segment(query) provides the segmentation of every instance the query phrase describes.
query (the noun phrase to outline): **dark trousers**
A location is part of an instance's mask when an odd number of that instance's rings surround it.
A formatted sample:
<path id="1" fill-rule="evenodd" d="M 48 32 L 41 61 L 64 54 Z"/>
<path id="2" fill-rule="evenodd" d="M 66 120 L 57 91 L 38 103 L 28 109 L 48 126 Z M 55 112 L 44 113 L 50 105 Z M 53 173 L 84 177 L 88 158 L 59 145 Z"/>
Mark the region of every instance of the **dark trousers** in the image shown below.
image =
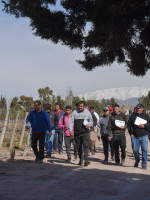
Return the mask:
<path id="1" fill-rule="evenodd" d="M 44 159 L 44 152 L 45 138 L 45 133 L 43 132 L 41 133 L 32 133 L 32 146 L 34 153 L 36 156 L 37 157 L 39 157 L 39 159 Z M 39 139 L 39 152 L 37 146 L 37 142 Z"/>
<path id="2" fill-rule="evenodd" d="M 108 159 L 108 154 L 109 146 L 110 144 L 111 152 L 111 157 L 113 157 L 115 152 L 114 151 L 113 142 L 113 138 L 111 142 L 109 141 L 107 136 L 103 136 L 103 134 L 101 137 L 103 145 L 104 152 L 105 158 L 107 161 Z"/>
<path id="3" fill-rule="evenodd" d="M 90 136 L 88 132 L 86 133 L 76 134 L 75 132 L 74 138 L 77 146 L 79 158 L 82 159 L 83 151 L 84 149 L 84 160 L 88 160 L 88 156 L 89 146 Z"/>
<path id="4" fill-rule="evenodd" d="M 59 152 L 61 152 L 63 151 L 63 133 L 62 129 L 56 129 L 55 132 L 54 141 L 53 142 L 53 146 L 54 150 L 57 150 L 57 145 L 58 147 Z"/>
<path id="5" fill-rule="evenodd" d="M 65 136 L 64 140 L 65 138 L 66 151 L 68 158 L 71 158 L 71 151 L 70 153 L 71 147 L 71 142 L 73 144 L 74 148 L 74 155 L 77 155 L 77 148 L 74 138 L 74 136 Z"/>
<path id="6" fill-rule="evenodd" d="M 119 150 L 119 146 L 121 149 L 121 155 L 122 159 L 125 159 L 126 157 L 126 150 L 125 152 L 126 146 L 126 138 L 125 134 L 120 134 L 116 135 L 113 135 L 113 143 L 115 151 L 115 159 L 116 163 L 119 163 L 120 161 Z"/>

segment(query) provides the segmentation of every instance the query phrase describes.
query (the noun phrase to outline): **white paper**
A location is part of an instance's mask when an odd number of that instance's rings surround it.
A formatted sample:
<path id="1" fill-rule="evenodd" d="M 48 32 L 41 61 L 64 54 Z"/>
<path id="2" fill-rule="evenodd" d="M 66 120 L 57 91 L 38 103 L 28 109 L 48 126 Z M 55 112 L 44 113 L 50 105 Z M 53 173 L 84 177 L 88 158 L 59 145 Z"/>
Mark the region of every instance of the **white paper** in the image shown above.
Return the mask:
<path id="1" fill-rule="evenodd" d="M 125 127 L 125 121 L 117 120 L 115 120 L 115 125 L 120 128 L 123 127 Z"/>
<path id="2" fill-rule="evenodd" d="M 134 123 L 134 124 L 139 126 L 139 125 L 143 124 L 147 124 L 147 121 L 139 117 L 137 117 Z"/>
<path id="3" fill-rule="evenodd" d="M 89 124 L 86 118 L 85 118 L 83 122 L 84 127 L 85 126 Z"/>

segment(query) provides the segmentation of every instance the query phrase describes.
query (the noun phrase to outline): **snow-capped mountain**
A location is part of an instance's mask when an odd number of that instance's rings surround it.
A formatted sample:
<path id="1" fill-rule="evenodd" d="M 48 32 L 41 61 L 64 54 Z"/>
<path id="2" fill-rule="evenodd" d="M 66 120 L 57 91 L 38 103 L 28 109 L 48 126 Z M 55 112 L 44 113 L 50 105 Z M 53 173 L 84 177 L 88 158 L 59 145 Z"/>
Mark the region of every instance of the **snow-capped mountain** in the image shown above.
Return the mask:
<path id="1" fill-rule="evenodd" d="M 114 88 L 110 89 L 100 90 L 93 92 L 86 93 L 77 95 L 81 98 L 83 98 L 84 96 L 85 100 L 102 100 L 103 98 L 106 99 L 111 99 L 112 97 L 118 100 L 124 101 L 128 99 L 137 98 L 144 96 L 147 96 L 149 91 L 150 91 L 150 87 L 124 87 L 120 88 Z"/>

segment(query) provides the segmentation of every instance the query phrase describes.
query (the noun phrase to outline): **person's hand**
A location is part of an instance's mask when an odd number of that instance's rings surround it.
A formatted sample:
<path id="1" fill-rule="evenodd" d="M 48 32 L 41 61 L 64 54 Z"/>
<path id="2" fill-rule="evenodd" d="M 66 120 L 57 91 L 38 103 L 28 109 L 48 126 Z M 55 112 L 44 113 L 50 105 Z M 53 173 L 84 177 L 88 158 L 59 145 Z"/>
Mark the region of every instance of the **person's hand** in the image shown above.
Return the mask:
<path id="1" fill-rule="evenodd" d="M 139 126 L 140 128 L 144 128 L 144 124 L 140 124 Z"/>
<path id="2" fill-rule="evenodd" d="M 52 135 L 52 131 L 51 133 L 50 131 L 48 135 L 51 137 Z"/>
<path id="3" fill-rule="evenodd" d="M 123 126 L 119 127 L 123 130 L 126 128 Z"/>
<path id="4" fill-rule="evenodd" d="M 100 142 L 100 136 L 97 137 Z"/>
<path id="5" fill-rule="evenodd" d="M 108 137 L 108 141 L 111 141 L 111 137 Z"/>
<path id="6" fill-rule="evenodd" d="M 89 129 L 89 124 L 88 125 L 87 123 L 86 128 Z"/>
<path id="7" fill-rule="evenodd" d="M 132 135 L 131 133 L 131 138 L 134 137 L 133 133 Z"/>
<path id="8" fill-rule="evenodd" d="M 70 135 L 73 136 L 73 131 L 72 132 L 71 130 Z"/>

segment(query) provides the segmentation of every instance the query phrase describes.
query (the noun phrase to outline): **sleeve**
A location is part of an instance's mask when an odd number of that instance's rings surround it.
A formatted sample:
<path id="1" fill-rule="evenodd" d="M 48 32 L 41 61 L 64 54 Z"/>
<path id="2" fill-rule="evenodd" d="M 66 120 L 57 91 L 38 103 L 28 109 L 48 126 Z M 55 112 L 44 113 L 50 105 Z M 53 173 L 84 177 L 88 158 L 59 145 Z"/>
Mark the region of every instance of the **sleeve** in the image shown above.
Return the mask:
<path id="1" fill-rule="evenodd" d="M 75 115 L 75 111 L 74 111 L 71 116 L 69 122 L 69 131 L 72 132 L 74 127 L 74 123 Z"/>
<path id="2" fill-rule="evenodd" d="M 88 110 L 88 115 L 89 125 L 90 127 L 93 126 L 93 119 L 92 115 Z"/>
<path id="3" fill-rule="evenodd" d="M 64 129 L 65 126 L 63 124 L 63 116 L 62 116 L 59 121 L 58 125 L 60 129 Z"/>
<path id="4" fill-rule="evenodd" d="M 56 127 L 57 126 L 59 121 L 58 118 L 57 114 L 55 112 L 54 119 L 54 126 Z"/>
<path id="5" fill-rule="evenodd" d="M 112 135 L 112 129 L 111 131 L 112 127 L 111 122 L 111 118 L 110 116 L 108 123 L 108 137 L 111 137 Z"/>
<path id="6" fill-rule="evenodd" d="M 93 114 L 93 125 L 96 126 L 97 124 L 97 119 L 94 113 Z"/>
<path id="7" fill-rule="evenodd" d="M 45 113 L 45 121 L 49 132 L 51 132 L 51 125 L 50 120 L 47 113 Z"/>
<path id="8" fill-rule="evenodd" d="M 150 131 L 150 118 L 147 114 L 147 124 L 144 125 L 144 128 L 148 131 Z"/>
<path id="9" fill-rule="evenodd" d="M 99 118 L 99 121 L 97 125 L 98 129 L 97 136 L 100 137 L 101 133 L 101 120 Z"/>

